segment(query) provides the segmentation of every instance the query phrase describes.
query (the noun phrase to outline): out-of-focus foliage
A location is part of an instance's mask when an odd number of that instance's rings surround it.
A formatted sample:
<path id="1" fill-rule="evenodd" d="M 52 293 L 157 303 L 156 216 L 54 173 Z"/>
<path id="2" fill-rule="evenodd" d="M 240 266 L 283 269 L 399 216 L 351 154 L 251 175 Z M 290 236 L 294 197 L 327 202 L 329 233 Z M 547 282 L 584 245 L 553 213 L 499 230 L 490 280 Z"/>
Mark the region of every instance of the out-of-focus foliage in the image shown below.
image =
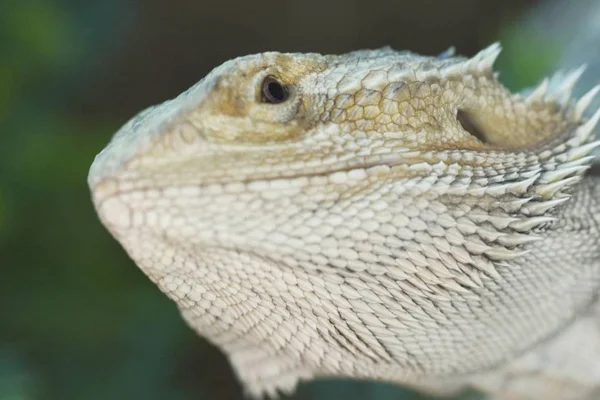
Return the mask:
<path id="1" fill-rule="evenodd" d="M 502 42 L 504 46 L 502 55 L 496 67 L 501 71 L 501 79 L 511 90 L 516 91 L 533 86 L 539 83 L 540 77 L 550 73 L 554 70 L 561 51 L 557 44 L 550 41 L 544 38 L 537 32 L 528 30 L 526 26 L 510 24 L 501 32 Z M 532 49 L 535 49 L 535 53 L 532 53 Z"/>
<path id="2" fill-rule="evenodd" d="M 99 116 L 78 110 L 72 93 L 85 96 L 85 87 L 127 33 L 126 26 L 136 21 L 133 2 L 110 0 L 85 1 L 5 0 L 0 5 L 0 400 L 69 399 L 240 399 L 241 390 L 224 357 L 185 326 L 176 309 L 139 271 L 99 223 L 92 208 L 86 183 L 87 170 L 93 158 L 120 124 L 121 109 Z M 505 36 L 507 52 L 500 61 L 513 85 L 531 84 L 554 60 L 555 50 L 537 37 L 536 54 L 528 54 L 527 33 L 510 27 Z M 323 381 L 301 386 L 295 399 L 426 399 L 396 386 L 363 382 Z M 496 39 L 491 37 L 477 46 Z"/>
<path id="3" fill-rule="evenodd" d="M 110 398 L 185 399 L 202 392 L 185 370 L 185 363 L 194 365 L 187 352 L 204 352 L 189 331 L 182 326 L 173 306 L 151 287 L 99 224 L 91 206 L 86 181 L 87 167 L 116 126 L 116 122 L 81 119 L 64 109 L 69 87 L 85 78 L 77 69 L 103 44 L 93 38 L 86 22 L 99 11 L 89 6 L 69 7 L 39 0 L 2 3 L 0 14 L 0 35 L 3 39 L 0 74 L 0 118 L 2 129 L 0 141 L 0 248 L 2 274 L 0 280 L 0 399 L 106 399 Z"/>

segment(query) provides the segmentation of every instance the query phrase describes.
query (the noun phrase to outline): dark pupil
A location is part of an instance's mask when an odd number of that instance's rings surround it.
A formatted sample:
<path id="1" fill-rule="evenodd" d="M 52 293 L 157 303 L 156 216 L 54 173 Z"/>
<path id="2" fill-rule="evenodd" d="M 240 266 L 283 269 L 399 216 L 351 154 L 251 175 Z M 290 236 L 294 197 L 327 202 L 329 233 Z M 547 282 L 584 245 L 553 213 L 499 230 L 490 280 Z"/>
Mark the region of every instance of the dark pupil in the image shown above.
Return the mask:
<path id="1" fill-rule="evenodd" d="M 280 103 L 288 99 L 288 93 L 285 87 L 278 81 L 271 77 L 267 77 L 263 83 L 262 91 L 263 95 L 263 101 L 270 103 Z"/>

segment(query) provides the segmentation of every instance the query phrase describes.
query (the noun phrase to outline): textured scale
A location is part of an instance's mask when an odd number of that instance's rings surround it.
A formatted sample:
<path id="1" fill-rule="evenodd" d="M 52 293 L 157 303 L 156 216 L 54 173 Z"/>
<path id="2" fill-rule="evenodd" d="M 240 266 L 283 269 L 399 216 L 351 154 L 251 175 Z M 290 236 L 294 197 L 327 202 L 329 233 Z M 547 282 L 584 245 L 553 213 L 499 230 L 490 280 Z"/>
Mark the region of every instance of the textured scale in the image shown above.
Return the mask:
<path id="1" fill-rule="evenodd" d="M 597 86 L 579 100 L 570 99 L 570 91 L 584 69 L 559 73 L 523 94 L 512 94 L 498 82 L 492 66 L 501 48 L 496 43 L 471 58 L 455 57 L 452 49 L 434 58 L 388 49 L 358 51 L 340 56 L 264 53 L 228 61 L 177 98 L 144 111 L 121 128 L 90 168 L 89 182 L 100 219 L 149 278 L 178 305 L 189 326 L 225 351 L 248 392 L 255 396 L 293 390 L 300 380 L 331 376 L 386 380 L 447 394 L 470 384 L 500 399 L 590 399 L 600 391 L 600 315 L 594 302 L 600 285 L 600 185 L 597 178 L 584 173 L 593 163 L 593 133 L 600 111 L 587 119 L 582 116 L 598 90 Z M 290 98 L 272 105 L 261 99 L 261 83 L 269 76 L 284 84 Z M 583 349 L 577 338 L 588 338 L 594 349 Z"/>

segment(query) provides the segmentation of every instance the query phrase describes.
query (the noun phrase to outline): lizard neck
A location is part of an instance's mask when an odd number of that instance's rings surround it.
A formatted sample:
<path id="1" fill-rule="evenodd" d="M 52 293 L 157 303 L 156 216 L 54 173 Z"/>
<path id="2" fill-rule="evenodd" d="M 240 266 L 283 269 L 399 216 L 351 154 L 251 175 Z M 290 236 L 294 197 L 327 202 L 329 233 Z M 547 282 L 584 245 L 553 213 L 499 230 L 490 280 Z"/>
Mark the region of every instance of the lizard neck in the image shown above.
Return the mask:
<path id="1" fill-rule="evenodd" d="M 498 366 L 537 346 L 567 326 L 596 296 L 600 282 L 600 219 L 600 177 L 589 174 L 577 187 L 570 200 L 556 210 L 557 222 L 545 232 L 544 239 L 527 245 L 528 253 L 511 261 L 494 263 L 500 279 L 493 279 L 478 273 L 479 285 L 462 292 L 430 293 L 424 296 L 415 279 L 392 277 L 334 267 L 322 267 L 314 271 L 286 264 L 285 258 L 277 259 L 244 248 L 225 248 L 195 244 L 172 243 L 164 238 L 133 236 L 135 243 L 129 243 L 126 237 L 120 238 L 132 257 L 161 289 L 177 303 L 189 325 L 195 330 L 225 351 L 248 390 L 257 396 L 270 388 L 292 389 L 299 380 L 319 376 L 344 376 L 414 383 L 425 377 L 444 377 L 461 376 Z M 430 335 L 437 335 L 438 347 L 430 348 Z M 410 254 L 418 243 L 405 243 Z M 430 258 L 430 266 L 445 260 Z M 421 361 L 431 357 L 431 364 Z M 402 212 L 411 213 L 408 205 Z"/>

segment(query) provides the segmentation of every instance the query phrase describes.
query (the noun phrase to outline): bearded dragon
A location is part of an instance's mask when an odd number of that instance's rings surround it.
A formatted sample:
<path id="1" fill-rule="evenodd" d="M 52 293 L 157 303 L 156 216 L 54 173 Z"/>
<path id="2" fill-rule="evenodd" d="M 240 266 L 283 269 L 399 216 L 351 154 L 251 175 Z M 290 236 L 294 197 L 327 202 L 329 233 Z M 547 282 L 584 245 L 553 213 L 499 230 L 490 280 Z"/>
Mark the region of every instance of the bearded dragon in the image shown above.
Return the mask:
<path id="1" fill-rule="evenodd" d="M 224 351 L 248 393 L 255 397 L 293 391 L 300 381 L 323 377 L 385 380 L 444 395 L 472 385 L 496 399 L 596 399 L 600 389 L 600 306 L 596 300 L 600 285 L 600 178 L 586 172 L 593 163 L 593 131 L 600 118 L 600 110 L 587 119 L 585 112 L 600 86 L 576 100 L 569 95 L 583 68 L 555 75 L 530 91 L 514 94 L 505 88 L 492 68 L 501 46 L 494 44 L 470 58 L 455 56 L 452 49 L 434 58 L 388 48 L 357 51 L 342 55 L 263 53 L 227 61 L 177 98 L 143 111 L 122 127 L 91 165 L 88 181 L 100 220 L 140 268 L 176 304 L 190 327 Z"/>

